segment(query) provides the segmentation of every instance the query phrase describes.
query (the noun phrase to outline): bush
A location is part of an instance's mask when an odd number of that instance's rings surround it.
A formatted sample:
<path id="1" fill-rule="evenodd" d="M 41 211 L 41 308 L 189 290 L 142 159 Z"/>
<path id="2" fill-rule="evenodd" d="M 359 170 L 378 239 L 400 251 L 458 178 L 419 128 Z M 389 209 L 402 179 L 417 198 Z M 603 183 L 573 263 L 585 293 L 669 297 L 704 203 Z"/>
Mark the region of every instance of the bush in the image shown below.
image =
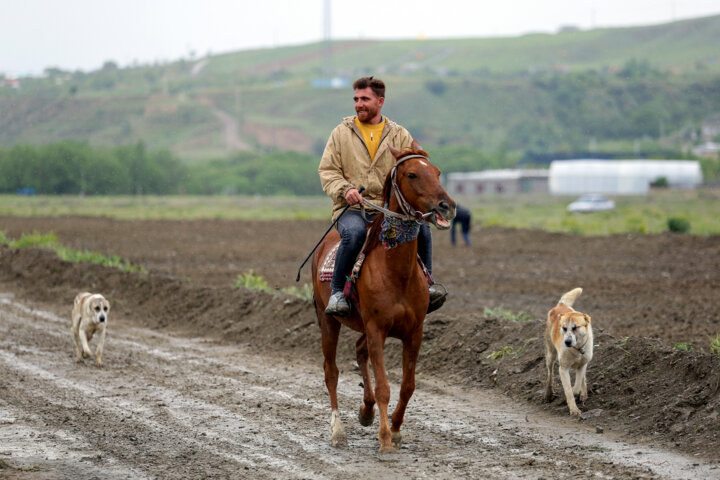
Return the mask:
<path id="1" fill-rule="evenodd" d="M 667 223 L 669 231 L 679 233 L 688 233 L 691 227 L 690 223 L 687 219 L 679 217 L 669 217 Z"/>
<path id="2" fill-rule="evenodd" d="M 712 353 L 716 355 L 720 355 L 720 334 L 719 334 L 714 337 L 710 337 L 710 349 Z"/>
<path id="3" fill-rule="evenodd" d="M 693 349 L 693 344 L 689 343 L 675 343 L 674 346 L 674 350 L 677 351 L 692 351 Z"/>
<path id="4" fill-rule="evenodd" d="M 269 286 L 267 282 L 262 276 L 254 274 L 252 269 L 248 272 L 238 275 L 233 285 L 235 288 L 244 288 L 257 291 L 261 291 L 272 294 L 281 293 L 295 296 L 303 300 L 310 301 L 313 299 L 313 289 L 311 284 L 304 284 L 299 288 L 295 286 L 279 289 L 275 289 Z"/>
<path id="5" fill-rule="evenodd" d="M 669 187 L 669 183 L 667 178 L 663 176 L 656 178 L 653 182 L 649 183 L 652 188 L 667 188 Z"/>
<path id="6" fill-rule="evenodd" d="M 513 353 L 513 348 L 510 346 L 504 346 L 499 350 L 495 351 L 488 355 L 487 356 L 486 358 L 495 360 L 497 359 Z"/>
<path id="7" fill-rule="evenodd" d="M 45 248 L 54 250 L 60 259 L 70 262 L 77 263 L 83 262 L 92 263 L 117 268 L 125 272 L 137 272 L 146 273 L 144 267 L 135 264 L 116 255 L 106 256 L 102 254 L 83 250 L 78 250 L 66 247 L 61 244 L 56 234 L 51 232 L 46 234 L 35 232 L 31 234 L 23 234 L 20 239 L 11 241 L 6 237 L 4 232 L 0 231 L 0 243 L 8 245 L 11 248 Z"/>
<path id="8" fill-rule="evenodd" d="M 252 290 L 261 291 L 270 293 L 274 290 L 270 287 L 269 288 L 267 281 L 263 277 L 259 275 L 255 275 L 252 269 L 248 272 L 239 275 L 233 285 L 237 288 L 244 288 Z"/>

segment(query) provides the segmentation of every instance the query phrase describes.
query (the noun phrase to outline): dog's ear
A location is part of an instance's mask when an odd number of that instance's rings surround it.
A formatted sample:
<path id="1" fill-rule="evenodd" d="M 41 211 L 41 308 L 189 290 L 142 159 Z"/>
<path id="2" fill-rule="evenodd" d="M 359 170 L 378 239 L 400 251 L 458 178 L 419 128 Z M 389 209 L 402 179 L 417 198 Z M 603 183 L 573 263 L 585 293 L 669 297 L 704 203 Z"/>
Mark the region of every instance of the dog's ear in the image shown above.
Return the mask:
<path id="1" fill-rule="evenodd" d="M 589 325 L 591 322 L 591 318 L 588 314 L 584 313 L 586 314 L 583 314 L 585 319 Z"/>

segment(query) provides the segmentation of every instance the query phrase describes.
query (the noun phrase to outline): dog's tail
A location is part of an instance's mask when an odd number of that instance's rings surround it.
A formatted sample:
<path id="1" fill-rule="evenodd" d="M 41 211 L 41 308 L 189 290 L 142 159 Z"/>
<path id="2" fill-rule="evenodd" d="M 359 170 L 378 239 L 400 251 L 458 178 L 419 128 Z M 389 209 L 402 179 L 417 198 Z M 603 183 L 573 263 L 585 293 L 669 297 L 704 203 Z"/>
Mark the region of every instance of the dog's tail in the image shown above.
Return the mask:
<path id="1" fill-rule="evenodd" d="M 572 307 L 575 300 L 579 297 L 583 290 L 578 287 L 564 294 L 559 301 L 558 304 L 563 304 Z"/>

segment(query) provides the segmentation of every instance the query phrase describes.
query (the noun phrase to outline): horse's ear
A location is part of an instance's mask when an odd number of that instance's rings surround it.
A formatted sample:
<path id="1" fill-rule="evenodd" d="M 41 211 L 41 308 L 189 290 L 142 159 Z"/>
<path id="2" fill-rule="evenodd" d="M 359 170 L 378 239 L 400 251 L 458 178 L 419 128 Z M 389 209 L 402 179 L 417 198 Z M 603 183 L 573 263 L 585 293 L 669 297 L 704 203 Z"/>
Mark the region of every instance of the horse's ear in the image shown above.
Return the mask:
<path id="1" fill-rule="evenodd" d="M 388 146 L 390 151 L 396 159 L 397 159 L 400 153 L 400 151 L 396 149 L 391 145 Z"/>
<path id="2" fill-rule="evenodd" d="M 422 148 L 416 139 L 413 139 L 411 144 L 411 148 L 415 151 L 422 150 Z"/>

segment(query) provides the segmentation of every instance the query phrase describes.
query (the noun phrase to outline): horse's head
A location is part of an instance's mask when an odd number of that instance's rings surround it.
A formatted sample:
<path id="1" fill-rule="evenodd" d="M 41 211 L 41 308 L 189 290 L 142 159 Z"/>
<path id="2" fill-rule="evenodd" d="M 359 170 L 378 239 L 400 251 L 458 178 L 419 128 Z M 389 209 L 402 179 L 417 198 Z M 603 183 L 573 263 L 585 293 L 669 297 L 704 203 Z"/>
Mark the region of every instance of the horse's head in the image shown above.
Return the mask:
<path id="1" fill-rule="evenodd" d="M 447 193 L 440 182 L 440 170 L 430 162 L 426 151 L 422 150 L 417 141 L 413 140 L 411 147 L 400 151 L 390 146 L 389 149 L 398 162 L 388 176 L 385 186 L 384 197 L 391 210 L 402 209 L 403 199 L 414 210 L 421 213 L 427 221 L 431 222 L 439 229 L 449 229 L 451 220 L 455 217 L 456 203 Z M 397 192 L 392 191 L 393 185 L 396 185 Z"/>

